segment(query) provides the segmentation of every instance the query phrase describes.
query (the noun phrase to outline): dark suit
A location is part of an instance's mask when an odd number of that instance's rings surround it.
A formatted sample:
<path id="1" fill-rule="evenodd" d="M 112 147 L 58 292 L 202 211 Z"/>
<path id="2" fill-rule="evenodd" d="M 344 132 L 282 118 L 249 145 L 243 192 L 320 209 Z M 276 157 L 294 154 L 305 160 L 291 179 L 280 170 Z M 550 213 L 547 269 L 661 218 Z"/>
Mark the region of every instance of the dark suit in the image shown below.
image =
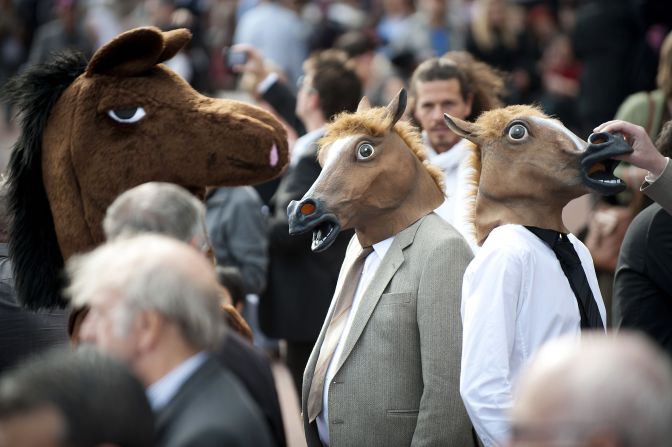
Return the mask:
<path id="1" fill-rule="evenodd" d="M 295 113 L 296 103 L 296 97 L 292 91 L 282 82 L 276 81 L 262 94 L 262 98 L 275 109 L 279 116 L 289 124 L 296 132 L 298 136 L 303 136 L 306 132 L 304 125 Z M 254 186 L 261 198 L 264 204 L 271 206 L 271 199 L 277 190 L 281 179 L 277 178 L 270 181 Z"/>
<path id="2" fill-rule="evenodd" d="M 281 82 L 276 81 L 269 87 L 267 91 L 262 94 L 262 98 L 272 106 L 276 111 L 289 125 L 293 127 L 299 137 L 307 132 L 301 120 L 297 117 L 295 110 L 296 106 L 296 97 L 292 91 L 287 86 Z"/>
<path id="3" fill-rule="evenodd" d="M 217 357 L 221 364 L 231 371 L 244 386 L 265 417 L 276 446 L 284 447 L 286 442 L 281 411 L 272 371 L 267 356 L 257 348 L 233 331 L 228 331 L 223 343 L 217 353 Z"/>
<path id="4" fill-rule="evenodd" d="M 272 439 L 262 414 L 238 380 L 221 366 L 215 358 L 208 358 L 180 388 L 177 393 L 164 408 L 156 414 L 157 438 L 157 447 L 214 447 L 235 446 L 264 447 L 273 445 Z"/>
<path id="5" fill-rule="evenodd" d="M 67 328 L 69 312 L 61 309 L 32 311 L 22 308 L 18 303 L 15 290 L 11 263 L 8 257 L 7 245 L 0 242 L 0 373 L 11 368 L 28 356 L 37 354 L 53 347 L 68 344 Z"/>
<path id="6" fill-rule="evenodd" d="M 668 353 L 672 356 L 672 216 L 656 204 L 652 204 L 635 217 L 627 231 L 622 245 L 614 281 L 613 304 L 614 327 L 641 330 L 658 342 Z"/>

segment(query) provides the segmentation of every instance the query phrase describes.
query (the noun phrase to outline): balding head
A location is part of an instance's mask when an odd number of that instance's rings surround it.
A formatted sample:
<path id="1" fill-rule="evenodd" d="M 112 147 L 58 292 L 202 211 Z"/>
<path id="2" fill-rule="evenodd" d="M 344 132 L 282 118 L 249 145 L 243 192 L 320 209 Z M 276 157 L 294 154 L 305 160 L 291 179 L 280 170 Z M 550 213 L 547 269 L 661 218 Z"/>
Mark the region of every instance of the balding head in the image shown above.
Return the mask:
<path id="1" fill-rule="evenodd" d="M 163 323 L 156 326 L 161 329 L 171 327 L 184 345 L 195 351 L 216 347 L 222 335 L 223 325 L 219 310 L 219 288 L 214 269 L 202 255 L 186 244 L 162 236 L 149 234 L 111 241 L 84 255 L 73 257 L 68 261 L 67 268 L 71 283 L 66 292 L 75 306 L 88 305 L 91 309 L 82 327 L 81 340 L 94 343 L 104 350 L 132 364 L 151 349 L 141 344 L 148 339 L 140 333 L 147 328 L 138 322 L 149 314 L 158 316 Z"/>
<path id="2" fill-rule="evenodd" d="M 120 237 L 148 233 L 154 233 L 163 234 L 203 249 L 207 241 L 204 221 L 205 211 L 204 204 L 182 187 L 170 183 L 156 182 L 150 182 L 135 187 L 122 193 L 108 208 L 103 223 L 104 232 L 108 240 Z"/>
<path id="3" fill-rule="evenodd" d="M 576 446 L 620 446 L 637 447 L 666 445 L 672 437 L 672 365 L 666 356 L 641 335 L 621 334 L 617 336 L 584 335 L 580 342 L 573 338 L 564 338 L 549 343 L 540 350 L 520 378 L 512 414 L 513 445 L 551 445 L 554 441 Z"/>

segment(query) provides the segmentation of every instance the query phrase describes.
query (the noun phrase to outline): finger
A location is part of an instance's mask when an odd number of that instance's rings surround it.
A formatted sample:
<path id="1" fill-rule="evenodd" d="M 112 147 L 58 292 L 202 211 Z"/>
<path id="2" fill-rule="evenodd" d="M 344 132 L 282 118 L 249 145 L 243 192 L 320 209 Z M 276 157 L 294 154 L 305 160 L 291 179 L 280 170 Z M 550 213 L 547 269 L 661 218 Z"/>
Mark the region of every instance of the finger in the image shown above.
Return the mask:
<path id="1" fill-rule="evenodd" d="M 612 124 L 619 122 L 618 120 L 611 120 L 601 124 L 595 128 L 594 127 L 593 132 L 599 132 L 603 131 L 604 128 Z"/>

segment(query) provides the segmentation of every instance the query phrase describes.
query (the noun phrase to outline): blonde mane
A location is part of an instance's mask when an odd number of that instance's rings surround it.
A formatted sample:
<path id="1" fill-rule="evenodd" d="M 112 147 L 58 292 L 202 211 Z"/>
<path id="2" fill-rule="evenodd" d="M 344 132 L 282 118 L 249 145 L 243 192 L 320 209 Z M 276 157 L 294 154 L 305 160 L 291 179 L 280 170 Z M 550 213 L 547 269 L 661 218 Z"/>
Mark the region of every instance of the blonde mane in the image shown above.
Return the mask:
<path id="1" fill-rule="evenodd" d="M 387 131 L 390 119 L 385 108 L 379 107 L 353 113 L 344 112 L 336 116 L 331 124 L 328 124 L 325 136 L 318 143 L 319 147 L 318 158 L 323 148 L 346 136 L 362 134 L 382 139 Z M 441 191 L 444 191 L 442 170 L 430 164 L 420 134 L 410 123 L 399 121 L 394 125 L 394 130 L 420 161 Z"/>

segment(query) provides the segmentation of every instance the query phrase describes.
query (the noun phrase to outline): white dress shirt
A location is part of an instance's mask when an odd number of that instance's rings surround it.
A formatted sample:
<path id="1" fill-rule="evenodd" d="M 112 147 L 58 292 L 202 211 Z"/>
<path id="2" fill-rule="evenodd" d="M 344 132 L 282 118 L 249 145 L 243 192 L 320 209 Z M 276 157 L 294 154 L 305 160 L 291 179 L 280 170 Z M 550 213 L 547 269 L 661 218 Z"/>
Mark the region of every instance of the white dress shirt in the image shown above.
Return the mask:
<path id="1" fill-rule="evenodd" d="M 460 391 L 468 413 L 480 438 L 486 447 L 502 445 L 508 441 L 509 431 L 508 413 L 512 405 L 513 391 L 517 377 L 530 358 L 545 342 L 566 334 L 580 335 L 580 314 L 576 298 L 553 250 L 534 234 L 521 225 L 506 225 L 494 228 L 466 270 L 463 282 L 461 312 L 463 327 L 463 342 L 460 384 Z M 579 256 L 603 321 L 606 321 L 606 311 L 598 285 L 592 260 L 588 249 L 570 233 L 569 238 Z"/>
<path id="2" fill-rule="evenodd" d="M 328 403 L 328 396 L 329 384 L 332 380 L 336 372 L 335 369 L 338 364 L 344 347 L 344 343 L 351 329 L 354 317 L 362 300 L 364 293 L 378 269 L 380 263 L 389 249 L 395 237 L 394 236 L 372 245 L 373 251 L 366 257 L 361 277 L 357 286 L 352 305 L 346 323 L 328 367 L 325 377 L 325 384 L 323 392 L 323 400 L 322 411 L 316 418 L 317 427 L 320 439 L 325 446 L 329 446 Z"/>
<path id="3" fill-rule="evenodd" d="M 430 163 L 442 170 L 444 183 L 445 201 L 433 211 L 456 228 L 468 242 L 474 252 L 478 249 L 476 242 L 471 218 L 475 196 L 471 194 L 470 177 L 474 170 L 469 164 L 470 149 L 468 140 L 462 139 L 447 151 L 440 153 L 435 152 L 425 137 L 424 140 Z"/>
<path id="4" fill-rule="evenodd" d="M 649 171 L 645 177 L 645 182 L 650 183 L 654 183 L 660 176 L 661 175 L 656 175 Z M 663 168 L 663 172 L 667 167 L 670 161 L 670 157 L 666 157 L 666 164 L 664 170 Z"/>
<path id="5" fill-rule="evenodd" d="M 208 358 L 206 352 L 199 352 L 181 363 L 167 374 L 147 388 L 146 393 L 148 400 L 153 411 L 157 412 L 170 402 L 184 383 Z"/>

